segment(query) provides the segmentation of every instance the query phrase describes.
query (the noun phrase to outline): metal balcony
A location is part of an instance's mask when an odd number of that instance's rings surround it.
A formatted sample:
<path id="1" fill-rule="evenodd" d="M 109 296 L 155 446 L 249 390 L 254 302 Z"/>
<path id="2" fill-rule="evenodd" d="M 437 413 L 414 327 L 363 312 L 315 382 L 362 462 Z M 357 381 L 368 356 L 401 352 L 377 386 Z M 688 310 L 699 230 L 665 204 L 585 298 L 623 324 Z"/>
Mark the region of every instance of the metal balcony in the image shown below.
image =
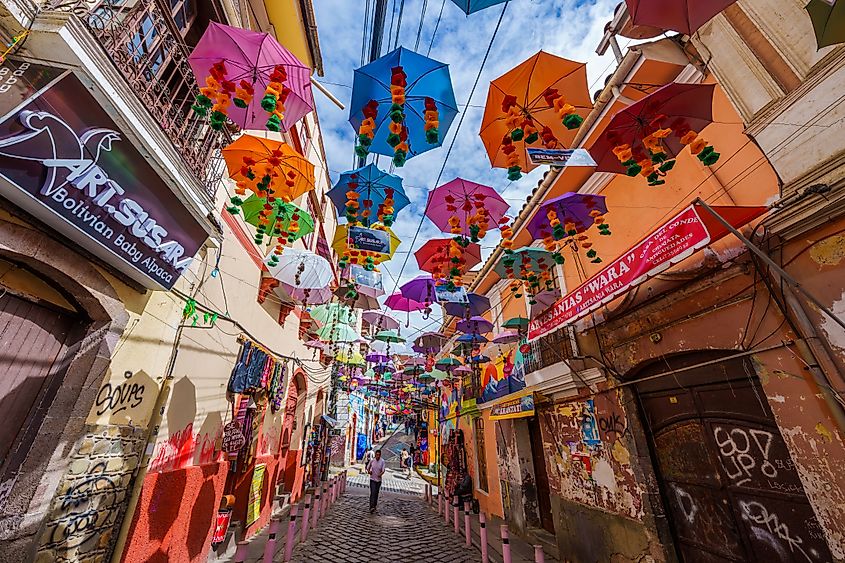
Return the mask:
<path id="1" fill-rule="evenodd" d="M 567 326 L 530 343 L 531 350 L 526 359 L 526 375 L 573 358 L 578 355 L 577 345 L 573 326 Z"/>

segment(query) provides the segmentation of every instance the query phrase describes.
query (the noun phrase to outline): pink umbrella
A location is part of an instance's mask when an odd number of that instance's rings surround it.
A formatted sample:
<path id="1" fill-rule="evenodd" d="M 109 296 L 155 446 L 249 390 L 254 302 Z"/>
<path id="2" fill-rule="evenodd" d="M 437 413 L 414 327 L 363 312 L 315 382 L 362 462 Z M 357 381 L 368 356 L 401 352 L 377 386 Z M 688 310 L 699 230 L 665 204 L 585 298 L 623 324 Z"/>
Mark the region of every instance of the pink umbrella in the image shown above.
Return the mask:
<path id="1" fill-rule="evenodd" d="M 267 129 L 284 132 L 314 109 L 314 103 L 310 78 L 311 69 L 278 43 L 269 33 L 260 33 L 211 22 L 189 57 L 189 63 L 199 83 L 201 94 L 194 108 L 200 113 L 211 113 L 211 126 L 220 129 L 227 116 L 243 129 Z"/>
<path id="2" fill-rule="evenodd" d="M 434 222 L 443 232 L 471 237 L 473 242 L 478 242 L 487 230 L 497 227 L 509 208 L 509 204 L 491 187 L 458 178 L 436 188 L 429 193 L 426 209 L 426 216 Z M 452 220 L 453 216 L 458 221 Z"/>
<path id="3" fill-rule="evenodd" d="M 516 331 L 510 330 L 505 330 L 498 333 L 493 337 L 492 342 L 496 344 L 506 344 L 515 342 L 519 341 L 521 337 Z"/>
<path id="4" fill-rule="evenodd" d="M 306 347 L 318 349 L 322 350 L 325 349 L 325 343 L 321 342 L 322 341 L 315 339 L 311 339 L 313 340 L 310 340 L 304 344 Z"/>
<path id="5" fill-rule="evenodd" d="M 395 319 L 389 315 L 379 310 L 370 310 L 362 313 L 362 319 L 371 325 L 378 327 L 378 330 L 398 330 L 400 327 L 400 323 Z"/>
<path id="6" fill-rule="evenodd" d="M 481 334 L 486 333 L 492 330 L 493 324 L 486 319 L 480 316 L 476 316 L 460 321 L 456 325 L 456 329 L 462 332 L 470 334 Z"/>
<path id="7" fill-rule="evenodd" d="M 278 286 L 294 300 L 309 305 L 316 305 L 328 303 L 332 297 L 332 291 L 330 287 L 319 288 L 315 289 L 295 287 L 283 282 Z"/>
<path id="8" fill-rule="evenodd" d="M 425 304 L 405 297 L 400 293 L 395 293 L 390 295 L 385 302 L 385 306 L 393 310 L 405 312 L 417 311 L 421 311 L 427 308 Z"/>

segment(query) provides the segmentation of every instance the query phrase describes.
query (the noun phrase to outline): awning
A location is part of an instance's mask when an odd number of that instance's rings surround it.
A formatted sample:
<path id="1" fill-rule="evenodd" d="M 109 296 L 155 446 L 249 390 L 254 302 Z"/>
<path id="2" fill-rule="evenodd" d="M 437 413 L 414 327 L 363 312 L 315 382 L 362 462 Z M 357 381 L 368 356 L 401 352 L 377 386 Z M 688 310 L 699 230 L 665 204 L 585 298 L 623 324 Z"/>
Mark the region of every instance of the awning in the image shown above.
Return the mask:
<path id="1" fill-rule="evenodd" d="M 551 307 L 529 323 L 529 342 L 534 340 L 572 323 L 675 264 L 679 263 L 701 249 L 724 237 L 730 231 L 711 214 L 694 202 L 669 220 L 576 289 L 560 299 Z M 710 206 L 713 210 L 734 227 L 739 227 L 764 214 L 769 208 L 762 206 L 749 207 L 731 206 Z"/>
<path id="2" fill-rule="evenodd" d="M 535 415 L 535 403 L 533 391 L 525 391 L 508 396 L 495 404 L 490 411 L 490 420 L 501 420 L 528 417 Z"/>
<path id="3" fill-rule="evenodd" d="M 321 417 L 322 421 L 326 423 L 330 428 L 335 428 L 337 425 L 337 420 L 327 415 L 323 414 Z"/>

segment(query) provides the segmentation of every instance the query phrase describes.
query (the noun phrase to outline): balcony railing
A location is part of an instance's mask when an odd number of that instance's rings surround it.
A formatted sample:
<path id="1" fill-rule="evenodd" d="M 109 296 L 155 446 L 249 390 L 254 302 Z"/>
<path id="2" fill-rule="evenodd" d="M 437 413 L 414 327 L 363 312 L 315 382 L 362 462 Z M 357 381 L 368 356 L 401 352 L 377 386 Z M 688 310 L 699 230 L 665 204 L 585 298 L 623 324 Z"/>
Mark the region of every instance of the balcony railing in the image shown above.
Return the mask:
<path id="1" fill-rule="evenodd" d="M 573 327 L 567 326 L 530 343 L 531 350 L 526 359 L 526 374 L 533 372 L 576 357 L 578 353 Z"/>
<path id="2" fill-rule="evenodd" d="M 213 201 L 222 170 L 218 153 L 229 136 L 226 131 L 215 131 L 208 126 L 207 122 L 190 109 L 198 89 L 196 79 L 188 63 L 189 50 L 182 37 L 182 31 L 175 21 L 166 0 L 103 0 L 99 2 L 73 0 L 61 3 L 56 7 L 76 14 L 99 42 L 137 96 L 180 154 L 184 162 L 203 186 L 203 196 L 209 203 Z M 183 22 L 183 28 L 189 26 L 190 22 Z"/>

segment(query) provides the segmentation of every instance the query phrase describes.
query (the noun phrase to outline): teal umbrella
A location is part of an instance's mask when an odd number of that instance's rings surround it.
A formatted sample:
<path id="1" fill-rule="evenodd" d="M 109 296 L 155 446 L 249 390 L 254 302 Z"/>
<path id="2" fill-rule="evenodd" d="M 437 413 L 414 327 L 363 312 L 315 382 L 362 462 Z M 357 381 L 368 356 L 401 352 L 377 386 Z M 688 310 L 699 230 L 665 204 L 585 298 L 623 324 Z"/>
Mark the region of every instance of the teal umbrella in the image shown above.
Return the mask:
<path id="1" fill-rule="evenodd" d="M 810 0 L 806 7 L 813 25 L 819 49 L 832 45 L 845 42 L 845 2 L 838 0 L 832 3 L 827 0 Z"/>
<path id="2" fill-rule="evenodd" d="M 319 305 L 311 308 L 309 312 L 311 318 L 323 324 L 323 325 L 336 323 L 351 324 L 355 323 L 355 315 L 351 308 L 339 303 L 329 303 L 327 304 Z"/>
<path id="3" fill-rule="evenodd" d="M 321 341 L 330 342 L 352 343 L 362 338 L 353 327 L 347 324 L 339 323 L 332 323 L 326 325 L 318 330 L 316 334 Z"/>
<path id="4" fill-rule="evenodd" d="M 374 338 L 376 340 L 391 343 L 404 343 L 406 340 L 398 334 L 398 332 L 394 330 L 384 330 L 377 333 Z"/>
<path id="5" fill-rule="evenodd" d="M 435 369 L 428 373 L 432 379 L 436 381 L 442 381 L 450 379 L 450 376 L 446 372 L 436 369 Z"/>

